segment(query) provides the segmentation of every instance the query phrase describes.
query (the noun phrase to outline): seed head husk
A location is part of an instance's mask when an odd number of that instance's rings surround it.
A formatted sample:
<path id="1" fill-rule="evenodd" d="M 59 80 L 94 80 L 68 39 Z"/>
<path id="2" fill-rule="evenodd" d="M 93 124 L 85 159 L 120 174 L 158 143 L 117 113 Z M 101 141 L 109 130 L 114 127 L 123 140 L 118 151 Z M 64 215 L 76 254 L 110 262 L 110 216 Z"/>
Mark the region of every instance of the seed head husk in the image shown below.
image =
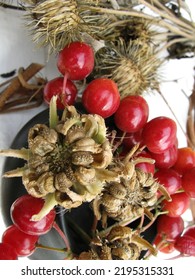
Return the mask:
<path id="1" fill-rule="evenodd" d="M 117 83 L 121 97 L 122 98 L 129 95 L 138 95 L 143 94 L 146 90 L 151 91 L 158 88 L 159 82 L 158 71 L 162 63 L 162 62 L 155 54 L 153 47 L 147 45 L 143 45 L 141 41 L 135 41 L 130 41 L 127 45 L 122 38 L 116 44 L 112 43 L 102 48 L 96 52 L 96 62 L 94 72 L 93 74 L 96 78 L 100 76 L 104 76 L 108 78 L 112 79 Z"/>
<path id="2" fill-rule="evenodd" d="M 66 45 L 73 41 L 83 41 L 83 37 L 87 34 L 96 39 L 101 39 L 101 31 L 108 27 L 115 17 L 99 14 L 95 12 L 92 12 L 91 7 L 95 7 L 104 5 L 104 1 L 99 0 L 95 1 L 85 0 L 86 1 L 70 0 L 46 0 L 42 1 L 39 0 L 31 2 L 26 8 L 27 12 L 26 18 L 27 22 L 27 27 L 31 30 L 33 37 L 33 41 L 37 43 L 39 47 L 48 45 L 50 49 L 50 52 L 55 51 L 59 51 Z"/>

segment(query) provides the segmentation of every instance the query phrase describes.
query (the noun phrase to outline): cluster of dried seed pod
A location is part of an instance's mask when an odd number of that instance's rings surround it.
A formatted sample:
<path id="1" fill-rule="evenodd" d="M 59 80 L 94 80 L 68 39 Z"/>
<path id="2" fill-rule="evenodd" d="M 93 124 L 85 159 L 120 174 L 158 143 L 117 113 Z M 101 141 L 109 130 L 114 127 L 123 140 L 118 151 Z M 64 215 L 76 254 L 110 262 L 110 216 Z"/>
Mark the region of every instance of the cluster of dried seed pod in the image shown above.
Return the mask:
<path id="1" fill-rule="evenodd" d="M 90 245 L 91 247 L 89 251 L 82 252 L 79 256 L 79 260 L 139 260 L 141 252 L 146 250 L 150 250 L 152 254 L 156 255 L 156 252 L 152 245 L 144 239 L 135 231 L 128 227 L 114 226 L 106 236 L 102 237 L 97 235 L 92 241 Z"/>
<path id="2" fill-rule="evenodd" d="M 90 242 L 91 250 L 80 254 L 79 259 L 119 259 L 124 260 L 133 259 L 139 259 L 142 250 L 154 250 L 152 246 L 140 236 L 140 232 L 133 230 L 126 226 L 139 217 L 143 218 L 145 214 L 150 218 L 152 217 L 150 210 L 155 207 L 157 200 L 157 191 L 159 190 L 165 194 L 165 189 L 154 179 L 152 174 L 143 172 L 135 167 L 138 162 L 152 161 L 139 156 L 140 150 L 139 145 L 135 145 L 123 159 L 115 155 L 112 141 L 108 140 L 107 130 L 105 122 L 101 116 L 94 114 L 79 114 L 74 106 L 66 106 L 59 120 L 56 109 L 52 112 L 54 102 L 56 107 L 56 100 L 52 100 L 50 106 L 50 125 L 42 124 L 37 124 L 30 128 L 28 135 L 28 148 L 23 148 L 19 150 L 0 150 L 1 155 L 20 157 L 26 161 L 23 167 L 9 171 L 4 174 L 5 177 L 22 177 L 22 182 L 27 192 L 34 197 L 43 198 L 45 203 L 39 214 L 33 215 L 32 220 L 39 220 L 55 206 L 60 205 L 66 209 L 71 209 L 79 206 L 85 202 L 90 202 L 96 220 L 101 220 L 102 225 L 106 232 L 106 236 L 97 231 L 95 236 Z M 107 223 L 108 218 L 117 221 L 121 224 L 108 230 Z"/>
<path id="3" fill-rule="evenodd" d="M 107 169 L 112 160 L 112 152 L 110 144 L 106 137 L 106 127 L 103 118 L 97 115 L 80 115 L 73 106 L 67 106 L 62 115 L 55 128 L 51 128 L 44 124 L 37 124 L 30 129 L 28 135 L 28 149 L 19 151 L 18 154 L 22 158 L 24 154 L 27 161 L 21 172 L 20 168 L 7 173 L 3 176 L 15 177 L 21 174 L 23 184 L 29 194 L 35 197 L 44 197 L 51 193 L 55 194 L 56 203 L 67 209 L 80 206 L 83 202 L 88 202 L 95 198 L 102 190 L 106 182 L 118 176 L 116 173 Z M 15 152 L 8 151 L 12 154 Z"/>
<path id="4" fill-rule="evenodd" d="M 149 211 L 153 208 L 157 201 L 157 192 L 158 190 L 166 194 L 168 200 L 169 196 L 164 187 L 153 177 L 152 173 L 147 173 L 136 167 L 136 162 L 146 161 L 146 159 L 135 155 L 135 158 L 134 155 L 138 148 L 137 144 L 122 161 L 117 161 L 112 165 L 112 169 L 119 174 L 118 180 L 107 182 L 102 193 L 95 198 L 92 205 L 95 214 L 98 220 L 101 219 L 103 227 L 106 228 L 107 226 L 107 219 L 111 218 L 117 221 L 126 221 L 130 222 L 139 217 L 144 215 L 145 211 Z"/>

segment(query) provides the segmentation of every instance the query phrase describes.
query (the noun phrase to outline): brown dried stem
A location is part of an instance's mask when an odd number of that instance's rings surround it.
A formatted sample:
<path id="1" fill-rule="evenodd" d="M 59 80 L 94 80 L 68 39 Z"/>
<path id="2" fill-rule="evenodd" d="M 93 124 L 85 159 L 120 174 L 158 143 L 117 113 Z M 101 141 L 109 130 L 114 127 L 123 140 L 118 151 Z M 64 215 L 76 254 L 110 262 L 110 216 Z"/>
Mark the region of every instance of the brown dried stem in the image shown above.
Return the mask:
<path id="1" fill-rule="evenodd" d="M 194 83 L 192 93 L 189 98 L 189 106 L 188 110 L 187 125 L 186 130 L 187 128 L 188 142 L 188 146 L 195 150 L 195 80 L 194 78 Z"/>
<path id="2" fill-rule="evenodd" d="M 173 15 L 174 14 L 170 15 L 164 12 L 161 12 L 160 9 L 155 8 L 154 6 L 149 4 L 144 1 L 140 0 L 141 1 L 139 2 L 144 4 L 153 10 L 157 15 L 157 16 L 150 15 L 142 11 L 137 11 L 132 9 L 122 10 L 117 10 L 106 8 L 95 7 L 91 7 L 91 10 L 95 12 L 106 14 L 112 14 L 120 16 L 129 16 L 141 18 L 152 21 L 155 24 L 163 28 L 165 28 L 177 35 L 181 36 L 190 40 L 194 42 L 195 29 L 193 25 L 190 21 L 186 23 L 186 21 L 184 22 L 180 17 L 180 19 Z"/>
<path id="3" fill-rule="evenodd" d="M 1 92 L 0 97 L 0 112 L 5 112 L 9 111 L 18 110 L 14 107 L 20 106 L 21 104 L 25 104 L 25 106 L 23 107 L 18 107 L 18 109 L 26 109 L 34 107 L 41 104 L 42 100 L 38 97 L 33 99 L 33 98 L 43 87 L 44 81 L 41 80 L 41 83 L 35 84 L 37 85 L 33 84 L 32 85 L 27 83 L 30 79 L 36 75 L 36 73 L 40 71 L 44 66 L 40 64 L 35 63 L 31 63 L 26 69 L 21 68 L 18 70 L 18 74 L 15 78 L 11 79 L 9 85 Z M 17 98 L 10 100 L 14 95 L 15 97 L 17 93 Z M 30 102 L 32 99 L 34 100 L 33 101 L 31 105 Z M 0 87 L 6 84 L 4 82 Z M 20 98 L 18 98 L 18 97 L 18 92 L 20 96 Z M 28 104 L 26 107 L 26 103 Z M 35 92 L 33 91 L 36 90 Z"/>

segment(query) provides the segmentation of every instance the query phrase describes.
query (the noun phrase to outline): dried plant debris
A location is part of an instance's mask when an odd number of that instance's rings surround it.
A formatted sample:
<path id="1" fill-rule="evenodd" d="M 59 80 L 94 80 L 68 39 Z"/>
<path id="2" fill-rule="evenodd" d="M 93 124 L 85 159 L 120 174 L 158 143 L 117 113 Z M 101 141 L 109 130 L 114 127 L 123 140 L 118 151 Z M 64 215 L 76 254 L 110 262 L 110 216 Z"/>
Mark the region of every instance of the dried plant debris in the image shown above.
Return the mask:
<path id="1" fill-rule="evenodd" d="M 46 197 L 48 193 L 55 195 L 56 204 L 62 205 L 66 209 L 77 207 L 86 201 L 90 201 L 96 197 L 102 190 L 106 182 L 108 182 L 119 175 L 115 172 L 106 169 L 112 160 L 112 154 L 111 147 L 106 137 L 106 127 L 103 119 L 97 115 L 80 115 L 73 106 L 67 106 L 63 113 L 62 117 L 57 123 L 55 128 L 51 128 L 44 124 L 37 124 L 30 129 L 28 135 L 28 148 L 19 150 L 6 150 L 0 151 L 1 155 L 14 156 L 25 159 L 28 162 L 21 168 L 7 172 L 4 176 L 9 177 L 22 176 L 22 181 L 28 193 L 35 197 Z"/>
<path id="2" fill-rule="evenodd" d="M 83 252 L 79 255 L 79 260 L 136 260 L 140 259 L 140 255 L 142 251 L 146 250 L 150 250 L 153 255 L 157 253 L 154 247 L 148 242 L 140 236 L 138 232 L 132 230 L 131 228 L 127 227 L 118 226 L 114 226 L 106 236 L 102 237 L 98 236 L 98 234 L 92 239 L 91 244 L 91 250 Z"/>
<path id="3" fill-rule="evenodd" d="M 0 113 L 5 113 L 33 108 L 41 105 L 43 101 L 43 88 L 46 83 L 46 79 L 45 79 L 40 76 L 36 76 L 39 71 L 41 71 L 44 66 L 40 64 L 36 63 L 32 63 L 25 69 L 22 67 L 19 68 L 16 75 L 13 77 L 11 77 L 4 82 L 0 84 L 0 88 L 4 89 L 0 93 Z M 11 74 L 15 75 L 15 70 L 11 72 L 5 74 L 1 77 L 7 77 L 11 75 Z"/>
<path id="4" fill-rule="evenodd" d="M 152 173 L 147 173 L 135 167 L 136 163 L 140 162 L 145 161 L 145 159 L 135 155 L 139 146 L 135 145 L 134 147 L 124 159 L 120 161 L 116 160 L 112 165 L 111 170 L 118 173 L 119 175 L 117 180 L 109 182 L 104 186 L 104 190 L 93 200 L 92 207 L 97 219 L 102 221 L 103 228 L 107 228 L 107 219 L 111 218 L 117 221 L 127 221 L 127 224 L 141 216 L 147 211 L 147 214 L 156 204 L 158 199 L 157 196 L 157 191 L 162 192 L 165 196 L 168 201 L 170 197 L 165 188 L 154 179 Z"/>
<path id="5" fill-rule="evenodd" d="M 151 220 L 151 225 L 155 219 L 149 210 L 158 208 L 157 191 L 162 192 L 166 200 L 170 198 L 164 187 L 157 182 L 150 173 L 146 173 L 136 168 L 136 163 L 153 160 L 139 157 L 140 150 L 139 145 L 135 145 L 124 158 L 116 156 L 112 145 L 113 141 L 109 141 L 107 129 L 104 119 L 100 116 L 95 114 L 80 114 L 74 106 L 66 106 L 60 118 L 58 115 L 56 103 L 57 97 L 53 97 L 50 103 L 49 125 L 43 124 L 36 124 L 28 130 L 28 148 L 0 150 L 0 155 L 20 158 L 25 161 L 24 166 L 6 172 L 3 177 L 21 177 L 25 189 L 31 196 L 44 199 L 44 204 L 40 212 L 32 216 L 31 221 L 38 221 L 48 213 L 54 207 L 58 205 L 66 209 L 76 208 L 87 202 L 91 207 L 94 217 L 93 237 L 89 241 L 90 250 L 80 254 L 79 259 L 89 259 L 112 260 L 117 259 L 122 260 L 139 259 L 142 250 L 150 250 L 152 254 L 157 253 L 152 245 L 139 235 L 145 230 L 141 222 L 137 230 L 133 230 L 127 227 L 132 221 L 141 217 L 143 222 L 145 213 Z M 117 222 L 111 228 L 107 228 L 108 217 Z M 102 230 L 98 231 L 98 221 L 101 221 Z"/>
<path id="6" fill-rule="evenodd" d="M 104 0 L 87 0 L 83 1 L 73 0 L 20 0 L 17 7 L 25 11 L 24 16 L 26 20 L 27 29 L 31 32 L 33 39 L 40 47 L 48 45 L 50 52 L 61 50 L 67 44 L 76 40 L 86 40 L 86 34 L 95 40 L 115 41 L 120 35 L 126 41 L 127 32 L 122 33 L 123 27 L 130 26 L 134 28 L 132 35 L 140 36 L 140 39 L 144 42 L 151 33 L 148 33 L 148 25 L 154 30 L 158 27 L 158 33 L 154 40 L 155 45 L 164 45 L 163 50 L 167 49 L 167 58 L 178 58 L 189 57 L 194 55 L 195 45 L 195 29 L 190 10 L 186 2 L 182 0 L 177 0 L 173 1 L 169 0 L 165 1 L 155 0 L 137 0 L 133 1 L 119 0 L 112 0 L 108 1 Z M 1 7 L 9 8 L 4 1 Z M 143 25 L 140 30 L 140 23 Z M 147 26 L 147 31 L 144 35 L 145 30 Z"/>
<path id="7" fill-rule="evenodd" d="M 100 0 L 94 1 L 87 0 L 83 1 L 71 0 L 57 0 L 53 1 L 49 0 L 41 1 L 32 1 L 29 5 L 25 6 L 28 13 L 26 17 L 27 21 L 27 25 L 32 31 L 33 36 L 33 40 L 41 46 L 49 45 L 51 50 L 58 50 L 62 49 L 65 45 L 76 40 L 83 41 L 83 34 L 88 34 L 92 37 L 96 39 L 101 39 L 99 34 L 100 34 L 102 30 L 109 28 L 110 24 L 115 20 L 115 16 L 111 15 L 108 16 L 92 12 L 91 8 L 104 5 L 104 1 Z"/>
<path id="8" fill-rule="evenodd" d="M 129 216 L 130 220 L 132 216 L 143 213 L 143 209 L 154 205 L 157 202 L 156 193 L 159 186 L 150 174 L 145 174 L 140 171 L 135 169 L 135 165 L 140 159 L 134 159 L 133 155 L 138 148 L 137 145 L 122 161 L 114 159 L 111 144 L 107 137 L 107 130 L 104 119 L 98 115 L 86 114 L 79 114 L 76 110 L 74 106 L 67 106 L 64 111 L 59 121 L 55 114 L 55 110 L 51 110 L 54 103 L 52 100 L 50 107 L 51 120 L 55 118 L 56 122 L 50 121 L 50 127 L 45 124 L 37 124 L 30 128 L 28 135 L 28 148 L 23 148 L 20 150 L 1 150 L 0 155 L 11 156 L 21 158 L 28 162 L 21 168 L 9 171 L 4 174 L 5 177 L 21 177 L 25 188 L 31 196 L 44 198 L 49 194 L 54 195 L 55 203 L 60 205 L 67 209 L 77 207 L 84 202 L 90 202 L 96 199 L 100 196 L 100 204 L 104 206 L 103 216 L 114 217 L 117 221 Z M 94 209 L 95 213 L 99 210 Z M 143 162 L 147 159 L 141 159 Z"/>

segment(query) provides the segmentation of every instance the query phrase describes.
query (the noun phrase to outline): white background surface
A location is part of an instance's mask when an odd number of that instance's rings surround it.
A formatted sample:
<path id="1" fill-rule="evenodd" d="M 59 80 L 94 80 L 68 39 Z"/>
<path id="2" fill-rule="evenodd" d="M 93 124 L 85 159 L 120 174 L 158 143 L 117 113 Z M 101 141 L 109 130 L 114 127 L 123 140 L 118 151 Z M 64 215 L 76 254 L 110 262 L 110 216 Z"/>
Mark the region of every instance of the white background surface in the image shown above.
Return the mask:
<path id="1" fill-rule="evenodd" d="M 42 63 L 46 66 L 45 67 L 42 72 L 43 77 L 50 79 L 58 75 L 58 71 L 56 70 L 55 57 L 50 57 L 48 62 L 47 51 L 43 49 L 36 49 L 36 46 L 31 42 L 31 38 L 24 26 L 24 21 L 22 17 L 22 12 L 20 12 L 4 9 L 0 7 L 0 74 L 9 72 L 20 67 L 26 67 L 33 62 Z M 161 88 L 164 95 L 172 109 L 175 113 L 184 130 L 185 129 L 188 105 L 188 101 L 182 90 L 188 95 L 190 95 L 193 84 L 193 68 L 195 64 L 195 59 L 185 59 L 185 61 L 177 60 L 169 62 L 162 70 L 163 79 L 164 81 Z M 0 114 L 0 149 L 7 148 L 9 147 L 18 131 L 22 128 L 25 123 L 39 112 L 45 109 L 47 105 L 43 105 L 37 108 L 26 111 L 6 114 Z M 145 96 L 150 106 L 150 119 L 156 116 L 160 116 L 165 115 L 174 119 L 174 117 L 171 111 L 163 100 L 158 94 Z M 180 127 L 178 125 L 178 133 L 179 147 L 183 147 L 186 146 L 186 139 Z M 4 230 L 3 222 L 0 214 L 0 237 Z M 2 173 L 2 169 L 4 158 L 0 156 L 0 174 Z M 194 10 L 194 0 L 187 1 Z M 188 211 L 185 216 L 186 219 L 190 219 L 191 217 Z M 175 79 L 179 79 L 177 83 L 171 81 Z M 6 80 L 0 78 L 0 83 Z"/>

